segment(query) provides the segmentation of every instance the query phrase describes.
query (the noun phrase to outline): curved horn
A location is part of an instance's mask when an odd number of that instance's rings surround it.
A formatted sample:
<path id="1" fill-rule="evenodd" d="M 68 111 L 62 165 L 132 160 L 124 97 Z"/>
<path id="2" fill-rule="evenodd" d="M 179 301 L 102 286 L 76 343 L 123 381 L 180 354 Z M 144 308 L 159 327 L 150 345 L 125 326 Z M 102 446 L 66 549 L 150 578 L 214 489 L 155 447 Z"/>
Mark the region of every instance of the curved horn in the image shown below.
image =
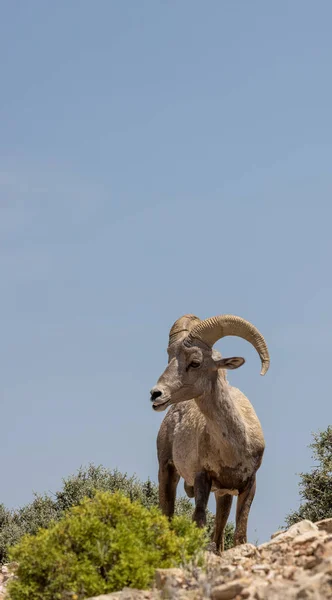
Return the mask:
<path id="1" fill-rule="evenodd" d="M 252 344 L 260 356 L 262 365 L 261 371 L 261 375 L 265 375 L 270 365 L 270 359 L 267 345 L 264 338 L 255 326 L 241 317 L 230 315 L 222 315 L 215 317 L 209 318 L 196 325 L 190 332 L 184 343 L 188 346 L 193 345 L 195 339 L 201 341 L 211 347 L 220 339 L 226 336 L 237 336 L 246 340 Z"/>
<path id="2" fill-rule="evenodd" d="M 169 346 L 175 342 L 188 336 L 188 335 L 195 325 L 196 325 L 202 321 L 194 315 L 190 314 L 186 314 L 175 321 L 170 331 L 169 336 Z"/>

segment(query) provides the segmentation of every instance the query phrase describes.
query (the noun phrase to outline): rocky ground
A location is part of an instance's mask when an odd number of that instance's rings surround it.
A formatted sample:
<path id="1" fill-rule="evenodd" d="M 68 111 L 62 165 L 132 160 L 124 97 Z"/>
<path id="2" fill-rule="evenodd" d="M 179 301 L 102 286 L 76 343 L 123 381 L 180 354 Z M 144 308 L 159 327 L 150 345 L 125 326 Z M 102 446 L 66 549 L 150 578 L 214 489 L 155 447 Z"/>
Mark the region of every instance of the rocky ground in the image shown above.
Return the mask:
<path id="1" fill-rule="evenodd" d="M 302 521 L 284 532 L 276 532 L 270 541 L 257 547 L 248 543 L 224 552 L 222 556 L 218 556 L 212 552 L 206 552 L 206 563 L 204 568 L 172 569 L 161 569 L 157 570 L 153 588 L 146 591 L 127 589 L 112 594 L 100 596 L 89 600 L 153 600 L 162 599 L 195 600 L 210 598 L 214 600 L 291 600 L 295 599 L 312 600 L 332 600 L 332 518 L 314 524 L 309 521 Z M 6 583 L 14 574 L 15 565 L 4 565 L 0 578 L 0 600 L 4 598 Z"/>
<path id="2" fill-rule="evenodd" d="M 257 547 L 250 544 L 246 544 L 227 551 L 220 557 L 211 552 L 206 552 L 206 565 L 204 569 L 175 569 L 157 570 L 154 589 L 150 591 L 143 591 L 127 589 L 119 592 L 89 600 L 154 600 L 158 598 L 192 600 L 207 598 L 214 600 L 291 600 L 295 599 L 312 600 L 332 600 L 332 518 L 314 524 L 309 521 L 303 521 L 292 526 L 288 531 L 275 534 L 270 541 Z"/>
<path id="3" fill-rule="evenodd" d="M 6 595 L 6 588 L 8 581 L 9 581 L 15 576 L 15 572 L 17 567 L 17 563 L 8 563 L 10 564 L 2 565 L 0 575 L 0 600 L 4 599 Z"/>

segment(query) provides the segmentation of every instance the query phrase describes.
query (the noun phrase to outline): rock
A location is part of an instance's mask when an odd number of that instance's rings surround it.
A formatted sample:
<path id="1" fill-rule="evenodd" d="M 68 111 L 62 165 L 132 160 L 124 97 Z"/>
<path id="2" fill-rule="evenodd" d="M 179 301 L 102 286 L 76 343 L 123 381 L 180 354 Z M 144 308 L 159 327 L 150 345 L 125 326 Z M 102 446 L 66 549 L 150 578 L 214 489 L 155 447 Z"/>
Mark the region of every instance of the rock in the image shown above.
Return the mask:
<path id="1" fill-rule="evenodd" d="M 327 558 L 323 558 L 323 559 L 320 564 L 319 564 L 315 570 L 315 571 L 322 572 L 329 576 L 331 579 L 331 583 L 332 581 L 332 553 L 331 556 Z"/>
<path id="2" fill-rule="evenodd" d="M 247 543 L 237 546 L 226 551 L 220 556 L 220 560 L 224 563 L 231 562 L 238 562 L 240 559 L 245 558 L 258 557 L 259 555 L 257 548 L 253 544 Z"/>
<path id="3" fill-rule="evenodd" d="M 179 587 L 184 583 L 185 579 L 185 575 L 183 570 L 179 568 L 170 568 L 168 569 L 157 569 L 155 575 L 155 582 L 157 589 L 162 590 L 164 589 L 166 585 L 173 587 Z"/>
<path id="4" fill-rule="evenodd" d="M 278 542 L 291 540 L 298 536 L 308 532 L 317 532 L 318 534 L 319 529 L 315 524 L 308 520 L 304 520 L 297 523 L 292 526 L 287 530 L 281 533 L 272 539 L 274 542 L 278 541 Z"/>
<path id="5" fill-rule="evenodd" d="M 221 555 L 217 555 L 211 552 L 205 552 L 204 555 L 204 561 L 208 568 L 212 568 L 215 566 L 219 567 L 220 565 Z"/>
<path id="6" fill-rule="evenodd" d="M 12 563 L 8 563 L 1 566 L 0 577 L 0 600 L 3 600 L 6 596 L 6 589 L 8 582 L 15 578 L 15 574 L 18 567 L 18 563 L 14 562 L 10 562 Z"/>
<path id="7" fill-rule="evenodd" d="M 124 588 L 122 591 L 116 592 L 110 594 L 102 595 L 90 598 L 89 600 L 144 600 L 152 598 L 152 592 L 148 591 L 140 590 L 129 588 Z"/>
<path id="8" fill-rule="evenodd" d="M 231 575 L 237 570 L 236 566 L 230 564 L 220 565 L 220 561 L 219 563 L 219 567 L 218 571 L 222 576 L 226 576 L 226 577 Z"/>
<path id="9" fill-rule="evenodd" d="M 117 592 L 115 593 L 109 594 L 91 598 L 88 600 L 116 600 L 122 598 L 122 592 Z"/>
<path id="10" fill-rule="evenodd" d="M 282 576 L 286 579 L 294 579 L 294 576 L 296 572 L 296 567 L 292 566 L 287 566 L 283 569 L 282 574 Z"/>
<path id="11" fill-rule="evenodd" d="M 328 598 L 332 598 L 332 583 L 330 579 L 324 574 L 318 574 L 315 575 L 305 582 L 305 584 L 301 586 L 296 596 L 297 599 L 327 600 Z"/>
<path id="12" fill-rule="evenodd" d="M 213 588 L 211 592 L 211 596 L 212 600 L 231 600 L 242 593 L 245 587 L 246 587 L 250 584 L 250 580 L 243 580 L 239 580 L 224 584 Z"/>
<path id="13" fill-rule="evenodd" d="M 273 536 L 271 540 L 260 545 L 258 548 L 260 550 L 267 548 L 273 548 L 280 544 L 292 542 L 295 538 L 301 535 L 308 533 L 319 535 L 319 530 L 317 526 L 313 523 L 307 520 L 304 520 L 298 523 L 297 523 L 292 526 L 287 530 L 278 534 L 278 532 Z"/>
<path id="14" fill-rule="evenodd" d="M 1 568 L 2 582 L 6 582 L 8 580 L 13 578 L 19 564 L 15 563 L 9 563 L 1 566 Z"/>
<path id="15" fill-rule="evenodd" d="M 255 564 L 251 567 L 251 571 L 254 573 L 266 574 L 269 573 L 270 569 L 270 566 L 266 564 Z"/>
<path id="16" fill-rule="evenodd" d="M 283 532 L 284 534 L 284 530 L 278 530 L 278 531 L 272 534 L 270 539 L 273 539 L 278 536 L 282 534 Z"/>
<path id="17" fill-rule="evenodd" d="M 250 598 L 255 598 L 255 600 L 266 600 L 267 597 L 266 592 L 267 594 L 267 589 L 270 590 L 270 586 L 268 586 L 268 584 L 264 582 L 259 582 L 261 583 L 252 586 L 251 594 Z"/>
<path id="18" fill-rule="evenodd" d="M 330 519 L 326 519 L 316 522 L 315 524 L 320 531 L 323 531 L 329 534 L 332 534 L 332 518 L 328 518 Z"/>
<path id="19" fill-rule="evenodd" d="M 314 556 L 305 556 L 301 557 L 297 563 L 297 564 L 305 569 L 311 569 L 317 565 L 318 563 L 317 558 Z"/>
<path id="20" fill-rule="evenodd" d="M 305 544 L 309 542 L 316 541 L 318 536 L 320 532 L 312 531 L 308 531 L 304 533 L 296 536 L 293 541 L 294 546 L 295 545 L 300 545 Z"/>

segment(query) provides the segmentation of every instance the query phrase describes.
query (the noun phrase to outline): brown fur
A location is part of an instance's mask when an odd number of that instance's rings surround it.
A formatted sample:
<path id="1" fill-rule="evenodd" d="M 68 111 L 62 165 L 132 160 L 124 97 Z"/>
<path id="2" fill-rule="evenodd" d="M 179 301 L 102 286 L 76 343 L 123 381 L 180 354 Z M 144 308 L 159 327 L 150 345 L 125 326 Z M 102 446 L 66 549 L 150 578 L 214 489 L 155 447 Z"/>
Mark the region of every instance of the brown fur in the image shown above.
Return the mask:
<path id="1" fill-rule="evenodd" d="M 180 476 L 185 480 L 185 489 L 190 497 L 195 496 L 194 519 L 200 527 L 205 524 L 207 503 L 211 490 L 215 493 L 217 506 L 214 539 L 219 551 L 223 549 L 224 539 L 224 529 L 230 512 L 233 494 L 238 496 L 236 517 L 235 544 L 246 542 L 247 522 L 250 508 L 255 492 L 256 472 L 261 463 L 265 445 L 262 429 L 253 407 L 241 391 L 229 385 L 225 376 L 225 369 L 238 368 L 245 360 L 237 358 L 223 359 L 210 348 L 199 342 L 189 349 L 179 339 L 169 347 L 169 364 L 151 393 L 154 410 L 164 410 L 172 404 L 161 425 L 157 441 L 159 468 L 159 494 L 161 510 L 169 517 L 173 516 L 176 489 Z"/>

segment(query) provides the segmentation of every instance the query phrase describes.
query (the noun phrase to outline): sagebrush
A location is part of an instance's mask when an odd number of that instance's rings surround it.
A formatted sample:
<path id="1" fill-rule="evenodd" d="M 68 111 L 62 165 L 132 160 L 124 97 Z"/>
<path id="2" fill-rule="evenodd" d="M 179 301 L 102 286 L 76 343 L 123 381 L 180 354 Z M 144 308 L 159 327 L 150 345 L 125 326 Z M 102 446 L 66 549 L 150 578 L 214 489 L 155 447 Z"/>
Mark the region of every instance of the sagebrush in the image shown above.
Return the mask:
<path id="1" fill-rule="evenodd" d="M 47 528 L 52 521 L 58 521 L 68 509 L 79 504 L 84 497 L 93 498 L 97 490 L 111 492 L 120 491 L 132 500 L 138 500 L 145 508 L 158 507 L 158 486 L 149 480 L 142 482 L 134 476 L 129 476 L 117 470 L 110 470 L 101 466 L 90 465 L 85 468 L 80 468 L 78 472 L 63 480 L 63 488 L 52 495 L 48 494 L 43 495 L 35 494 L 33 502 L 17 510 L 11 511 L 0 505 L 0 564 L 8 561 L 8 548 L 17 543 L 25 533 L 35 534 L 39 528 Z M 191 501 L 184 497 L 179 497 L 176 502 L 176 515 L 183 515 L 191 519 L 193 508 Z M 226 528 L 226 549 L 233 545 L 233 536 L 234 528 L 231 522 Z M 208 511 L 207 520 L 207 530 L 209 535 L 213 533 L 214 521 L 214 515 Z"/>
<path id="2" fill-rule="evenodd" d="M 29 598 L 36 600 L 82 600 L 88 597 L 120 590 L 124 587 L 145 589 L 151 584 L 156 568 L 166 568 L 183 565 L 196 558 L 199 563 L 199 555 L 206 542 L 206 531 L 199 528 L 185 517 L 174 517 L 171 523 L 156 507 L 147 508 L 137 501 L 133 502 L 121 493 L 97 492 L 94 498 L 83 500 L 80 505 L 69 509 L 59 521 L 47 529 L 41 529 L 37 534 L 24 536 L 16 547 L 10 552 L 10 558 L 19 564 L 16 574 L 18 577 L 9 584 L 10 600 L 25 600 Z"/>

